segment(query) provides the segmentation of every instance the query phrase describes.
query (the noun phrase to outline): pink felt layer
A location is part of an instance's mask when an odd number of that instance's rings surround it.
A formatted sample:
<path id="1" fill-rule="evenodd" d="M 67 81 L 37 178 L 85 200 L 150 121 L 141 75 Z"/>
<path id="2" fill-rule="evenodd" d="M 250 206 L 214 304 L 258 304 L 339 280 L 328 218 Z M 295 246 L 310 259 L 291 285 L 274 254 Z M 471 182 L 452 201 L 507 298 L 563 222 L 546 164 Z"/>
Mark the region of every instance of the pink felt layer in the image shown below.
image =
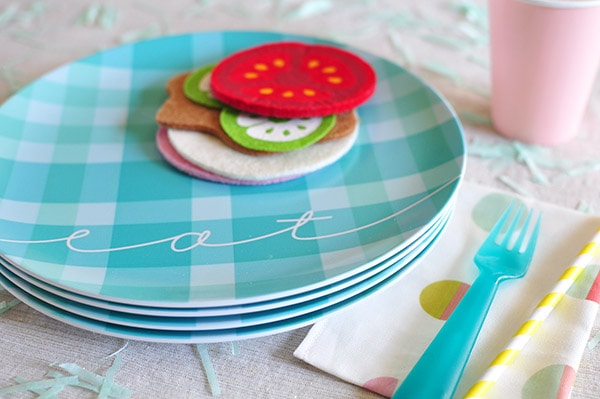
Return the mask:
<path id="1" fill-rule="evenodd" d="M 181 156 L 172 146 L 168 137 L 168 129 L 164 127 L 160 127 L 157 132 L 156 143 L 159 151 L 165 160 L 175 168 L 191 176 L 205 180 L 219 183 L 237 185 L 264 185 L 288 181 L 299 177 L 302 175 L 289 176 L 272 179 L 258 180 L 246 180 L 234 179 L 218 175 L 193 164 Z"/>

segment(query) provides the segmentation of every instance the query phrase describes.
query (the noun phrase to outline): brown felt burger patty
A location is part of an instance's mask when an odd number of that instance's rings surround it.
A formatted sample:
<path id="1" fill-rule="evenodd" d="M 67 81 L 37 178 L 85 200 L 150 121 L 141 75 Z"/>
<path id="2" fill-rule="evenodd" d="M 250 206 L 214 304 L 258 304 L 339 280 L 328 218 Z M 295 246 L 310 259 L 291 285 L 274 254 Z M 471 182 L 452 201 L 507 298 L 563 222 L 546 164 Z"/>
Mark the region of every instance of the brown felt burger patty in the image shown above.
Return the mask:
<path id="1" fill-rule="evenodd" d="M 234 142 L 224 131 L 220 123 L 220 110 L 210 108 L 194 102 L 187 98 L 183 90 L 183 86 L 188 73 L 184 73 L 174 77 L 167 83 L 168 98 L 156 114 L 156 122 L 162 126 L 175 129 L 188 130 L 210 134 L 218 138 L 225 144 L 231 148 L 242 153 L 253 155 L 269 155 L 274 153 L 248 149 Z M 358 122 L 356 115 L 352 110 L 338 114 L 335 126 L 320 142 L 342 138 L 351 134 L 355 129 Z"/>

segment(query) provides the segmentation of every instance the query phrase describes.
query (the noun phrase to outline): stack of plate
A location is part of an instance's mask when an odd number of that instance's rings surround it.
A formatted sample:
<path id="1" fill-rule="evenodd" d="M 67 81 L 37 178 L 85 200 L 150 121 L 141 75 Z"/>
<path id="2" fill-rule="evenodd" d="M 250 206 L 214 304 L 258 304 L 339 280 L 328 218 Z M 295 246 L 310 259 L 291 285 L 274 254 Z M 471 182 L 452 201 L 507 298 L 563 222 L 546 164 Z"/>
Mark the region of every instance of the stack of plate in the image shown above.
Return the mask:
<path id="1" fill-rule="evenodd" d="M 343 159 L 328 168 L 289 182 L 259 187 L 229 186 L 190 178 L 170 168 L 154 147 L 154 113 L 166 98 L 165 84 L 172 75 L 215 62 L 230 53 L 257 44 L 281 40 L 322 41 L 312 38 L 258 32 L 210 32 L 168 37 L 118 47 L 61 67 L 23 89 L 0 107 L 0 283 L 22 301 L 48 315 L 81 328 L 130 339 L 184 343 L 228 341 L 271 334 L 307 325 L 380 289 L 404 274 L 436 241 L 452 213 L 455 194 L 464 170 L 464 143 L 460 125 L 453 111 L 434 90 L 400 67 L 375 56 L 350 48 L 371 63 L 379 76 L 376 94 L 358 110 L 361 121 L 358 143 Z"/>

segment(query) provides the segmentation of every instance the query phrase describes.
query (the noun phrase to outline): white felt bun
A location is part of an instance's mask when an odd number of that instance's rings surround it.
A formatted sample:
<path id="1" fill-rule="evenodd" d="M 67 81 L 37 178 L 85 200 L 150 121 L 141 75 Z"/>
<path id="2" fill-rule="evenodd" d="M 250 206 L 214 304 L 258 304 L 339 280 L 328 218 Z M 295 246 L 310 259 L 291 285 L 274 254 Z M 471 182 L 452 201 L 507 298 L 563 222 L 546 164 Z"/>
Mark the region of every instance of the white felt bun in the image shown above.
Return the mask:
<path id="1" fill-rule="evenodd" d="M 263 156 L 254 156 L 241 153 L 230 148 L 211 135 L 191 131 L 172 129 L 168 129 L 168 137 L 171 144 L 174 148 L 183 158 L 200 167 L 215 174 L 229 178 L 250 181 L 257 181 L 302 175 L 318 170 L 335 162 L 348 152 L 355 142 L 358 135 L 358 123 L 356 129 L 346 137 L 321 143 L 317 143 L 305 148 L 289 152 Z"/>

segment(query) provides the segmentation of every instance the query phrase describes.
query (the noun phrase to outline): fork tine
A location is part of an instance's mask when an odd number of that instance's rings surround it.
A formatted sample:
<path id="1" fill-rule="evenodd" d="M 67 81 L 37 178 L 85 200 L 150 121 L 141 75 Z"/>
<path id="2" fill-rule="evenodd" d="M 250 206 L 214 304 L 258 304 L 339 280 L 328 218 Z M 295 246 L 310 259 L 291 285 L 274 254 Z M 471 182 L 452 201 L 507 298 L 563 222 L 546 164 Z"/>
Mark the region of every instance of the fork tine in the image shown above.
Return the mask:
<path id="1" fill-rule="evenodd" d="M 536 224 L 535 225 L 533 229 L 528 242 L 524 251 L 524 255 L 525 253 L 530 259 L 533 255 L 533 252 L 536 246 L 538 234 L 540 229 L 541 221 L 542 217 L 541 213 L 540 213 L 537 218 Z"/>
<path id="2" fill-rule="evenodd" d="M 511 202 L 508 207 L 501 216 L 493 227 L 485 241 L 491 243 L 495 243 L 501 233 L 514 206 L 514 202 Z"/>
<path id="3" fill-rule="evenodd" d="M 507 229 L 505 233 L 505 235 L 500 245 L 504 247 L 507 247 L 510 240 L 515 230 L 520 219 L 521 214 L 523 209 L 523 206 L 519 206 L 515 215 L 511 223 Z"/>
<path id="4" fill-rule="evenodd" d="M 523 242 L 525 237 L 528 230 L 528 227 L 530 223 L 532 218 L 533 211 L 531 208 L 528 213 L 525 221 L 521 227 L 521 230 L 519 235 L 513 247 L 514 250 L 520 251 Z"/>

